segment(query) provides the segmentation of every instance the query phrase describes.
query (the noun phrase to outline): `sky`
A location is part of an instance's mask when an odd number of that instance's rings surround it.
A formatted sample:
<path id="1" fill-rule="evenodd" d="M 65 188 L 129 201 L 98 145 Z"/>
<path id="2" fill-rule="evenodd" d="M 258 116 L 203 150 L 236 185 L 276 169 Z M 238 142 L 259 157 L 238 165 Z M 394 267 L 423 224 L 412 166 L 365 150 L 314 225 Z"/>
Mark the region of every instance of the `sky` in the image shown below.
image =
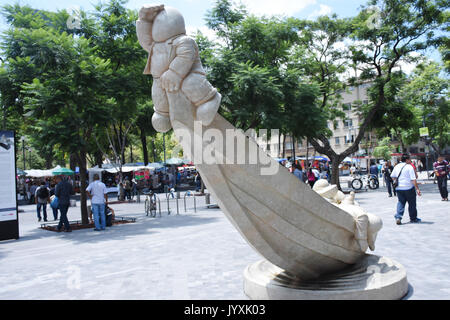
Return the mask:
<path id="1" fill-rule="evenodd" d="M 367 0 L 235 0 L 231 2 L 241 2 L 246 6 L 250 13 L 261 16 L 264 15 L 269 15 L 291 16 L 299 18 L 306 18 L 313 19 L 321 15 L 337 14 L 340 18 L 349 17 L 356 15 L 362 5 L 366 4 Z M 214 6 L 215 1 L 207 0 L 168 0 L 164 1 L 144 0 L 129 0 L 126 6 L 131 9 L 140 9 L 144 4 L 151 3 L 160 3 L 177 8 L 184 16 L 188 34 L 192 34 L 198 29 L 211 38 L 212 33 L 205 25 L 205 16 L 210 9 Z M 0 6 L 17 3 L 24 5 L 28 5 L 35 8 L 53 11 L 79 7 L 85 11 L 91 11 L 100 0 L 0 0 Z M 441 61 L 440 55 L 435 49 L 426 53 L 428 57 L 436 61 Z M 0 17 L 0 32 L 6 29 L 7 26 L 3 17 Z M 108 1 L 102 0 L 103 3 Z"/>
<path id="2" fill-rule="evenodd" d="M 340 17 L 347 17 L 356 14 L 360 6 L 365 4 L 366 0 L 270 0 L 241 0 L 246 6 L 250 12 L 259 15 L 279 15 L 292 16 L 300 18 L 313 18 L 323 14 L 337 13 Z M 126 6 L 132 9 L 139 9 L 143 4 L 150 3 L 163 3 L 166 5 L 174 7 L 181 11 L 185 17 L 186 25 L 191 28 L 204 28 L 205 24 L 204 18 L 208 10 L 212 8 L 215 1 L 205 0 L 168 0 L 159 2 L 150 0 L 129 0 Z M 54 11 L 78 6 L 82 9 L 88 11 L 93 10 L 93 6 L 99 2 L 98 0 L 18 0 L 0 0 L 0 5 L 18 3 L 22 5 L 29 5 L 35 8 Z M 4 18 L 1 18 L 1 29 L 5 28 Z"/>

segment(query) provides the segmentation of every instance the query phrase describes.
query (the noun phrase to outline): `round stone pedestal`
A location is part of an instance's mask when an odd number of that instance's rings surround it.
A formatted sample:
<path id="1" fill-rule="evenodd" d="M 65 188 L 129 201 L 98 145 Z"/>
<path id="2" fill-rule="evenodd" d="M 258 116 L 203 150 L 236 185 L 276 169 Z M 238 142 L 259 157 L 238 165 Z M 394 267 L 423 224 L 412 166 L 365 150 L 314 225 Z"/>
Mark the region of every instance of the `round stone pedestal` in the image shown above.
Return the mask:
<path id="1" fill-rule="evenodd" d="M 408 293 L 408 285 L 405 268 L 400 264 L 388 258 L 368 254 L 358 263 L 337 273 L 325 276 L 312 280 L 302 280 L 265 260 L 259 261 L 247 267 L 244 273 L 244 291 L 249 298 L 256 300 L 331 300 L 335 299 L 342 300 L 393 300 L 400 299 Z"/>

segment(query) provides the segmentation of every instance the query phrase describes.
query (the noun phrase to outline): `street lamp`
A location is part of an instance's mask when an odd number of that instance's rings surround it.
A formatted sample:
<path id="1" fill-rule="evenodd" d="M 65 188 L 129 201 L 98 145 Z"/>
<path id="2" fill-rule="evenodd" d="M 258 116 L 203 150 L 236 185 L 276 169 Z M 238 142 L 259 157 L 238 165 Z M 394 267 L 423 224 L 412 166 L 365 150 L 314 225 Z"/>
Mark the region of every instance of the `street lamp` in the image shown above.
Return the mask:
<path id="1" fill-rule="evenodd" d="M 22 136 L 20 139 L 22 142 L 23 159 L 23 170 L 26 170 L 25 157 L 25 146 L 24 142 L 26 138 L 24 137 L 26 136 Z"/>

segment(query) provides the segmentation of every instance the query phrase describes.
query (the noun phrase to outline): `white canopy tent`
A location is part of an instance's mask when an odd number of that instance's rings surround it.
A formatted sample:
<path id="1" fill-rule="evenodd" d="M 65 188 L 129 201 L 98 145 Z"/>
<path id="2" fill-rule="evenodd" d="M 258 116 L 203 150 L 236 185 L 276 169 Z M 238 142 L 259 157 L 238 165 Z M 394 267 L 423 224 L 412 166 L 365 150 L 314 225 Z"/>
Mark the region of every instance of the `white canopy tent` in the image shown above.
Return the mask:
<path id="1" fill-rule="evenodd" d="M 89 175 L 89 182 L 93 182 L 93 175 L 95 174 L 99 174 L 100 180 L 102 179 L 102 172 L 106 172 L 114 174 L 120 172 L 120 170 L 119 166 L 115 167 L 110 164 L 106 164 L 104 168 L 100 168 L 97 166 L 88 169 Z M 160 167 L 152 164 L 150 164 L 146 166 L 122 166 L 122 172 L 125 173 L 136 171 L 145 170 L 145 169 L 152 170 L 159 168 Z"/>
<path id="2" fill-rule="evenodd" d="M 57 169 L 59 169 L 62 167 L 58 165 L 55 168 L 47 170 L 41 170 L 35 169 L 25 170 L 27 178 L 28 177 L 32 177 L 36 178 L 45 177 L 49 177 L 53 176 L 52 172 Z"/>

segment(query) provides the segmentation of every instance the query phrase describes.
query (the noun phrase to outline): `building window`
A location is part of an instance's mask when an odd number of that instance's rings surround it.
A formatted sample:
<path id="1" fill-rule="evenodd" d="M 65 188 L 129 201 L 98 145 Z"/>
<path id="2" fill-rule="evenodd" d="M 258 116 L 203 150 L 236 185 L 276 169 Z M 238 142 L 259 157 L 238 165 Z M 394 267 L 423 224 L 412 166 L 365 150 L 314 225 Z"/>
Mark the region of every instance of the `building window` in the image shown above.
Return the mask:
<path id="1" fill-rule="evenodd" d="M 368 105 L 368 100 L 364 100 L 362 101 L 363 105 Z"/>
<path id="2" fill-rule="evenodd" d="M 351 103 L 345 103 L 344 105 L 343 103 L 342 109 L 345 111 L 351 110 Z"/>
<path id="3" fill-rule="evenodd" d="M 339 145 L 340 143 L 340 137 L 335 137 L 335 145 Z"/>
<path id="4" fill-rule="evenodd" d="M 334 122 L 333 120 L 333 126 L 335 130 L 339 128 L 339 123 L 336 119 Z"/>
<path id="5" fill-rule="evenodd" d="M 355 142 L 354 141 L 354 135 L 349 135 L 345 136 L 345 142 L 346 144 L 351 143 Z"/>
<path id="6" fill-rule="evenodd" d="M 344 126 L 345 128 L 352 127 L 352 119 L 348 119 L 344 120 Z"/>

